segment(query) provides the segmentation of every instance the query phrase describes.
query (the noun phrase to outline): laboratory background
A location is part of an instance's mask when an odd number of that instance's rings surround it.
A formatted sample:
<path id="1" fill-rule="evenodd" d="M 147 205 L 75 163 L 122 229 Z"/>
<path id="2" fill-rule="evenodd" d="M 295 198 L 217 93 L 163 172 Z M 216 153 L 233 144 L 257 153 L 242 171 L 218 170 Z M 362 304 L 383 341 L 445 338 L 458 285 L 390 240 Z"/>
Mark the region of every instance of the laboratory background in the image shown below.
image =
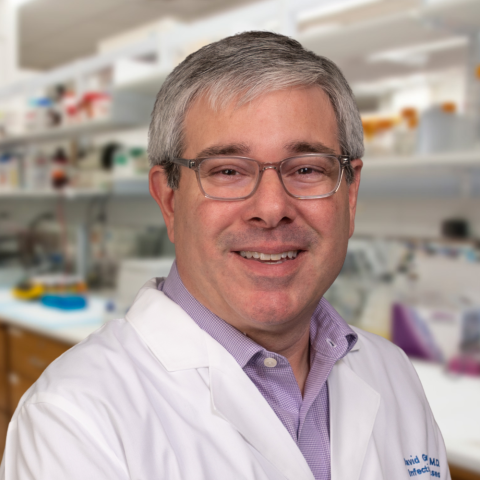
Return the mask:
<path id="1" fill-rule="evenodd" d="M 401 347 L 412 359 L 444 437 L 453 480 L 480 480 L 480 0 L 41 0 L 0 0 L 0 453 L 3 449 L 9 419 L 22 395 L 53 360 L 110 319 L 122 317 L 142 284 L 151 277 L 167 275 L 175 252 L 167 236 L 161 213 L 148 191 L 147 127 L 155 96 L 169 72 L 192 51 L 220 38 L 245 30 L 268 30 L 290 35 L 308 48 L 337 62 L 352 86 L 362 117 L 366 146 L 355 230 L 341 274 L 325 296 L 349 323 L 387 338 Z"/>

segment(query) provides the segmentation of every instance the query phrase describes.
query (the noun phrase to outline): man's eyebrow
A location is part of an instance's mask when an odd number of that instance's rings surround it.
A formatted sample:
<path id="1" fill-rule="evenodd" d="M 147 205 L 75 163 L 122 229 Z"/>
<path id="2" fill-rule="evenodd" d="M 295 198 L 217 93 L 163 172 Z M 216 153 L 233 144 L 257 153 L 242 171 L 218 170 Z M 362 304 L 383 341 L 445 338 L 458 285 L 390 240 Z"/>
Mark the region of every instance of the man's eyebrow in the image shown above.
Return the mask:
<path id="1" fill-rule="evenodd" d="M 324 154 L 335 155 L 339 155 L 333 149 L 320 142 L 315 142 L 297 141 L 285 145 L 285 149 L 292 154 L 320 153 Z"/>
<path id="2" fill-rule="evenodd" d="M 244 144 L 227 144 L 223 145 L 214 145 L 206 148 L 199 152 L 196 158 L 198 159 L 207 157 L 224 156 L 247 156 L 250 152 L 250 148 Z"/>

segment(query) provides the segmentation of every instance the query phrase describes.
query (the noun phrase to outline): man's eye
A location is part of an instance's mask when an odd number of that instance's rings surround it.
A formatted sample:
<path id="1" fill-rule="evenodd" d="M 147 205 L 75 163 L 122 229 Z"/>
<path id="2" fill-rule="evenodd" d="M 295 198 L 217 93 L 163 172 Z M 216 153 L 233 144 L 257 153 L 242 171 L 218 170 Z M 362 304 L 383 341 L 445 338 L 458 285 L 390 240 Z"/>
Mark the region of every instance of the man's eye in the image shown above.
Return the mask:
<path id="1" fill-rule="evenodd" d="M 304 167 L 300 167 L 300 168 L 296 170 L 296 173 L 302 175 L 313 175 L 311 174 L 319 175 L 324 173 L 315 168 L 307 166 Z"/>
<path id="2" fill-rule="evenodd" d="M 232 169 L 224 169 L 222 170 L 221 170 L 217 173 L 220 173 L 224 175 L 232 176 L 238 173 L 236 170 Z"/>

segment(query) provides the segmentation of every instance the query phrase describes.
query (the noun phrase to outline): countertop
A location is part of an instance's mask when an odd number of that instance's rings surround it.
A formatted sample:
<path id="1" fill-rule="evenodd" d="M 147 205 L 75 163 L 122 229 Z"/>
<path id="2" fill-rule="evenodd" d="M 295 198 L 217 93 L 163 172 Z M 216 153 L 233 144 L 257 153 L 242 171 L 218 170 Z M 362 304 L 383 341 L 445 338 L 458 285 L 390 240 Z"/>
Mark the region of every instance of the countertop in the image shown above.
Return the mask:
<path id="1" fill-rule="evenodd" d="M 442 365 L 414 360 L 413 363 L 422 383 L 431 408 L 442 433 L 446 446 L 449 463 L 480 474 L 480 378 L 446 373 Z"/>
<path id="2" fill-rule="evenodd" d="M 46 307 L 38 302 L 29 302 L 17 300 L 11 294 L 9 290 L 3 289 L 0 293 L 0 320 L 14 326 L 19 326 L 73 345 L 81 341 L 103 324 L 106 299 L 89 295 L 86 308 L 74 311 L 67 311 Z"/>

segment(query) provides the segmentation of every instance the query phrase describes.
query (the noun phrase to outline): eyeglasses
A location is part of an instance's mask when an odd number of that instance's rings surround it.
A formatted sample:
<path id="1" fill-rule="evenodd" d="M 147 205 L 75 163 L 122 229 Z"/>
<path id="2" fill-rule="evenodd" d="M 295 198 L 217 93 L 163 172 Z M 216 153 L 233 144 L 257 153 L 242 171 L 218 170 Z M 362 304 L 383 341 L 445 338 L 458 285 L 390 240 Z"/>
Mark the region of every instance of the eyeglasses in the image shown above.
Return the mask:
<path id="1" fill-rule="evenodd" d="M 288 158 L 276 163 L 263 163 L 250 158 L 233 156 L 210 157 L 193 160 L 178 158 L 172 160 L 173 163 L 195 170 L 200 191 L 209 199 L 231 201 L 247 199 L 253 195 L 257 189 L 264 171 L 268 169 L 275 169 L 284 188 L 288 195 L 298 199 L 315 199 L 328 197 L 336 193 L 340 186 L 344 170 L 350 163 L 350 157 L 324 154 L 307 154 Z"/>

